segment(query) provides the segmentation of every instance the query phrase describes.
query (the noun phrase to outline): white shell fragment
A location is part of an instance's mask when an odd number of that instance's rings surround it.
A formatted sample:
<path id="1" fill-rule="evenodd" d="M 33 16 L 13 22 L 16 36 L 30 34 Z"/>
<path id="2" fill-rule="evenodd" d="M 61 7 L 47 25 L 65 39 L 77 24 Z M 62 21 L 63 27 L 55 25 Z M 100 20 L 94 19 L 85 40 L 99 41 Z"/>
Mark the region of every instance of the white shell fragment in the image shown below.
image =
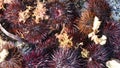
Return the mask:
<path id="1" fill-rule="evenodd" d="M 94 44 L 98 44 L 103 45 L 106 43 L 107 37 L 105 35 L 101 35 L 103 36 L 99 38 L 98 35 L 95 35 L 99 32 L 98 28 L 100 27 L 101 21 L 99 21 L 98 17 L 95 16 L 93 24 L 93 29 L 92 27 L 93 30 L 94 31 L 88 34 L 88 38 L 92 38 L 90 39 L 96 43 Z"/>
<path id="2" fill-rule="evenodd" d="M 99 26 L 100 28 L 101 21 L 99 21 L 98 17 L 95 16 L 93 24 L 93 29 L 92 27 L 93 31 L 98 30 Z"/>
<path id="3" fill-rule="evenodd" d="M 109 68 L 120 68 L 120 60 L 114 59 L 106 62 L 106 66 Z"/>
<path id="4" fill-rule="evenodd" d="M 4 49 L 0 52 L 0 62 L 3 62 L 8 55 L 9 54 L 8 50 Z"/>

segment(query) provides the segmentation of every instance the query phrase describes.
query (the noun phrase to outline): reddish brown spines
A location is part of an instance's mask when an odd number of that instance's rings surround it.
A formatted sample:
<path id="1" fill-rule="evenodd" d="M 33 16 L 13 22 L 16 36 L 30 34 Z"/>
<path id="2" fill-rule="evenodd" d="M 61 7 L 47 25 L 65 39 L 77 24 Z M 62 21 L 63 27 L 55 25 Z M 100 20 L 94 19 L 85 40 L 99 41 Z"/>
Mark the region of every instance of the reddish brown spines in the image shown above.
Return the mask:
<path id="1" fill-rule="evenodd" d="M 23 68 L 23 60 L 22 55 L 18 48 L 14 46 L 14 45 L 10 43 L 5 43 L 7 44 L 3 45 L 2 49 L 0 49 L 0 51 L 4 49 L 8 50 L 9 53 L 5 60 L 6 61 L 1 62 L 0 64 L 0 68 Z"/>
<path id="2" fill-rule="evenodd" d="M 81 15 L 81 17 L 78 24 L 78 29 L 79 27 L 80 32 L 86 35 L 88 35 L 91 31 L 92 33 L 92 29 L 95 15 L 94 13 L 88 10 L 85 10 Z"/>
<path id="3" fill-rule="evenodd" d="M 53 32 L 53 34 L 52 34 L 50 29 L 48 28 L 50 27 L 46 28 L 48 27 L 43 25 L 42 27 L 41 24 L 33 24 L 35 23 L 31 21 L 31 22 L 28 23 L 27 21 L 26 24 L 22 24 L 22 26 L 20 25 L 17 26 L 19 27 L 13 27 L 17 29 L 13 29 L 15 34 L 19 35 L 20 37 L 24 39 L 30 43 L 36 44 L 40 46 L 41 47 L 46 47 L 53 44 L 53 40 L 55 44 L 56 41 L 54 40 L 56 39 Z M 32 24 L 29 24 L 30 23 Z"/>
<path id="4" fill-rule="evenodd" d="M 93 12 L 94 12 L 97 17 L 101 19 L 99 20 L 103 20 L 101 21 L 110 19 L 111 11 L 111 9 L 108 3 L 104 0 L 88 0 L 88 5 L 89 3 L 88 8 L 89 9 Z"/>
<path id="5" fill-rule="evenodd" d="M 18 16 L 20 9 L 21 11 L 22 5 L 21 7 L 21 2 L 18 0 L 14 0 L 10 3 L 7 3 L 6 10 L 4 12 L 4 19 L 6 19 L 10 22 L 16 24 L 17 24 L 19 20 L 18 21 L 19 14 Z"/>

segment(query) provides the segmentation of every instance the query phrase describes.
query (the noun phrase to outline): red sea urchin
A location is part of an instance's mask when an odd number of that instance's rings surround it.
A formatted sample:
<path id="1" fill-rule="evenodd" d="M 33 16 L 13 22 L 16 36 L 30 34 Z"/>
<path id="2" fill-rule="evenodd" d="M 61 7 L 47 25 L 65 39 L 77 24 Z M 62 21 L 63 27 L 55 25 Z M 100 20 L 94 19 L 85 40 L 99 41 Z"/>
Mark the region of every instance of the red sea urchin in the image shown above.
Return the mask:
<path id="1" fill-rule="evenodd" d="M 23 63 L 22 65 L 23 61 L 22 55 L 17 47 L 16 47 L 11 43 L 4 43 L 6 44 L 2 45 L 1 46 L 0 52 L 1 50 L 0 56 L 3 58 L 0 58 L 1 60 L 0 64 L 0 68 L 23 68 Z M 4 54 L 3 55 L 3 53 L 4 53 Z"/>
<path id="2" fill-rule="evenodd" d="M 48 3 L 46 7 L 48 8 L 48 13 L 50 14 L 50 18 L 53 19 L 59 19 L 62 15 L 63 17 L 64 12 L 65 8 L 64 10 L 64 5 L 62 3 L 55 1 L 57 2 Z"/>
<path id="3" fill-rule="evenodd" d="M 48 14 L 50 14 L 50 19 L 54 19 L 53 20 L 55 19 L 57 21 L 61 21 L 62 19 L 65 23 L 65 20 L 63 20 L 65 18 L 71 20 L 71 21 L 77 19 L 75 18 L 79 17 L 79 15 L 76 8 L 74 3 L 76 2 L 71 0 L 70 1 L 64 0 L 63 1 L 59 0 L 54 0 L 56 1 L 48 2 L 46 5 L 46 6 L 48 9 Z M 72 17 L 74 18 L 71 18 Z"/>
<path id="4" fill-rule="evenodd" d="M 56 1 L 51 1 L 46 4 L 46 6 L 48 10 L 47 12 L 49 16 L 50 16 L 48 20 L 50 22 L 47 22 L 51 25 L 49 26 L 52 26 L 54 29 L 59 28 L 64 24 L 66 25 L 69 24 L 73 24 L 74 21 L 78 18 L 79 18 L 79 14 L 76 9 L 74 2 L 75 1 L 66 1 L 62 0 L 64 1 L 58 0 L 54 0 Z M 73 8 L 74 6 L 74 10 Z"/>
<path id="5" fill-rule="evenodd" d="M 95 13 L 95 14 L 101 21 L 108 20 L 110 19 L 111 11 L 111 9 L 108 3 L 104 0 L 88 0 L 88 5 L 89 3 L 88 8 L 89 9 L 93 12 Z"/>
<path id="6" fill-rule="evenodd" d="M 87 36 L 91 31 L 92 33 L 92 29 L 95 15 L 94 13 L 88 10 L 85 10 L 81 15 L 81 17 L 79 21 L 78 25 L 80 32 L 86 35 Z"/>
<path id="7" fill-rule="evenodd" d="M 17 24 L 19 19 L 18 20 L 19 15 L 18 15 L 20 10 L 21 10 L 22 7 L 21 4 L 20 0 L 9 0 L 12 2 L 4 3 L 5 5 L 6 3 L 6 8 L 5 6 L 6 10 L 4 10 L 4 19 L 8 20 L 10 24 L 11 23 Z"/>

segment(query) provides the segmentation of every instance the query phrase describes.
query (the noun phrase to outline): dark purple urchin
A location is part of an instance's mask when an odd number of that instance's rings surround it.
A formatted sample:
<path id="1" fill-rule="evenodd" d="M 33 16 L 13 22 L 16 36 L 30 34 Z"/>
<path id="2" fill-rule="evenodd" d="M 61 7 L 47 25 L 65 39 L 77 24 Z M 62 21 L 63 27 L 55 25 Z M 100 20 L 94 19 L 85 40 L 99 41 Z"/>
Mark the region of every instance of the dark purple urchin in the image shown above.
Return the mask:
<path id="1" fill-rule="evenodd" d="M 113 51 L 113 58 L 119 59 L 120 61 L 120 44 L 116 44 L 118 45 L 115 45 L 112 47 Z"/>
<path id="2" fill-rule="evenodd" d="M 53 31 L 49 29 L 41 26 L 42 27 L 38 26 L 39 27 L 36 26 L 32 29 L 29 30 L 31 31 L 27 34 L 23 34 L 25 35 L 25 39 L 31 43 L 37 44 L 39 47 L 44 47 L 45 48 L 51 46 L 55 47 L 53 45 L 55 44 L 57 47 L 57 43 L 58 43 L 55 36 L 54 37 L 54 32 L 51 32 Z"/>
<path id="3" fill-rule="evenodd" d="M 36 24 L 34 20 L 30 19 L 28 19 L 25 23 L 21 23 L 21 21 L 19 24 L 15 24 L 11 25 L 12 29 L 13 27 L 12 32 L 25 40 L 30 43 L 35 44 L 41 47 L 46 47 L 50 45 L 55 44 L 57 41 L 54 35 L 56 32 L 53 31 L 55 30 L 51 30 L 47 25 L 48 24 L 41 24 L 44 22 L 41 22 L 37 24 Z"/>
<path id="4" fill-rule="evenodd" d="M 3 52 L 4 54 L 2 54 L 0 53 L 1 57 L 5 57 L 5 59 L 2 62 L 0 62 L 0 68 L 23 68 L 23 58 L 21 52 L 19 51 L 19 49 L 12 44 L 12 43 L 6 43 L 7 44 L 1 45 L 1 49 L 0 50 L 1 52 Z M 4 56 L 4 55 L 6 55 Z M 4 52 L 3 51 L 4 51 Z M 7 53 L 7 54 L 6 54 Z M 6 57 L 5 56 L 6 56 Z"/>
<path id="5" fill-rule="evenodd" d="M 47 14 L 50 16 L 48 20 L 49 25 L 55 30 L 61 31 L 59 30 L 63 29 L 61 28 L 63 23 L 64 23 L 63 19 L 66 19 L 67 21 L 65 14 L 64 16 L 64 11 L 65 9 L 63 4 L 59 2 L 51 2 L 46 4 L 46 8 L 48 9 Z"/>
<path id="6" fill-rule="evenodd" d="M 73 21 L 77 19 L 76 18 L 80 17 L 76 15 L 79 15 L 76 10 L 76 8 L 74 2 L 70 1 L 66 1 L 54 0 L 56 1 L 51 1 L 46 4 L 47 10 L 48 8 L 48 12 L 47 12 L 50 17 L 49 16 L 48 22 L 50 25 L 51 26 L 55 29 L 56 29 L 60 28 L 63 24 L 67 24 L 66 25 L 75 22 Z"/>
<path id="7" fill-rule="evenodd" d="M 113 57 L 120 59 L 120 24 L 113 21 L 107 21 L 107 22 L 103 29 L 103 34 L 107 36 L 108 46 L 109 47 L 111 47 L 111 51 L 112 49 L 114 54 Z"/>
<path id="8" fill-rule="evenodd" d="M 76 6 L 78 2 L 78 0 L 71 0 L 67 2 L 66 2 L 65 6 L 66 6 L 65 10 L 66 8 L 65 12 L 66 16 L 71 20 L 69 21 L 73 21 L 71 22 L 75 21 L 78 17 L 79 19 L 80 14 L 80 10 L 81 8 L 77 7 L 79 6 Z"/>
<path id="9" fill-rule="evenodd" d="M 82 57 L 87 59 L 84 60 L 87 62 L 85 62 L 87 66 L 87 68 L 106 68 L 105 64 L 106 62 L 107 61 L 111 58 L 111 56 L 110 58 L 112 51 L 108 48 L 110 47 L 106 47 L 94 44 L 90 44 L 92 45 L 88 45 L 86 49 L 88 52 L 87 54 L 89 55 L 86 57 Z M 81 54 L 83 54 L 82 52 Z"/>
<path id="10" fill-rule="evenodd" d="M 36 48 L 38 49 L 33 50 L 30 52 L 26 54 L 23 54 L 24 62 L 25 62 L 24 65 L 25 68 L 46 68 L 50 66 L 46 64 L 50 61 L 48 60 L 50 60 L 48 55 L 44 54 L 42 49 Z"/>
<path id="11" fill-rule="evenodd" d="M 113 45 L 114 44 L 119 45 L 120 41 L 119 43 L 120 35 L 120 24 L 113 21 L 106 21 L 108 22 L 104 25 L 103 29 L 102 33 L 103 31 L 103 34 L 107 36 L 108 42 L 111 44 L 109 45 Z M 116 44 L 117 41 L 118 44 Z"/>
<path id="12" fill-rule="evenodd" d="M 110 18 L 111 13 L 111 9 L 108 3 L 104 0 L 88 0 L 88 5 L 89 3 L 88 8 L 89 9 L 93 12 L 94 12 L 97 17 L 101 20 L 104 21 L 105 20 L 109 20 Z"/>
<path id="13" fill-rule="evenodd" d="M 79 54 L 77 50 L 67 49 L 59 48 L 57 52 L 54 53 L 52 62 L 54 63 L 51 63 L 55 66 L 52 68 L 80 68 L 80 65 L 78 61 L 78 56 Z"/>

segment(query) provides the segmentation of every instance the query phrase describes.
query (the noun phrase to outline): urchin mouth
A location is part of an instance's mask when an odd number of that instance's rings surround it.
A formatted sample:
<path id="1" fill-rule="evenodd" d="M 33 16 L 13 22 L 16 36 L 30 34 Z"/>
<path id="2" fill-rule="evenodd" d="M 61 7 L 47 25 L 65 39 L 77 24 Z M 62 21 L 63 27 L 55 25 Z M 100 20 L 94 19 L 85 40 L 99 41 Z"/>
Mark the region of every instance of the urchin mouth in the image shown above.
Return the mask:
<path id="1" fill-rule="evenodd" d="M 56 19 L 62 16 L 64 12 L 64 5 L 59 2 L 54 2 L 47 4 L 50 6 L 46 6 L 48 9 L 48 16 L 50 13 L 50 17 L 54 19 Z"/>
<path id="2" fill-rule="evenodd" d="M 60 17 L 62 15 L 62 11 L 61 10 L 56 8 L 57 9 L 53 12 L 55 13 L 54 16 L 56 18 Z"/>

